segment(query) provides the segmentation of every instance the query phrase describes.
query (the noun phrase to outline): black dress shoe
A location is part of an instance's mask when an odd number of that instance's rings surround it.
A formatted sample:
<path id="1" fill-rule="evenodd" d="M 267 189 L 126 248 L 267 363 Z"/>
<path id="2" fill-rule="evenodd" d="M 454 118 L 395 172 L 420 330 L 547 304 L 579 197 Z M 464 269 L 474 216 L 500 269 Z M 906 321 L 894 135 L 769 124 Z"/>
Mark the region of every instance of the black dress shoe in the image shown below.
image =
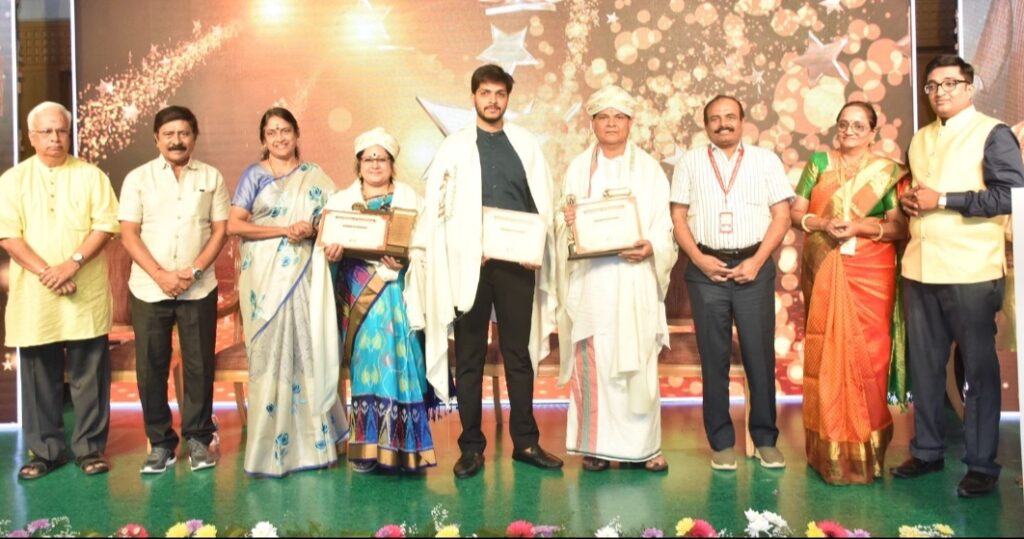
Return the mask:
<path id="1" fill-rule="evenodd" d="M 959 484 L 957 490 L 958 497 L 977 497 L 986 495 L 992 492 L 997 485 L 998 477 L 975 471 L 968 471 Z"/>
<path id="2" fill-rule="evenodd" d="M 913 457 L 911 457 L 899 466 L 890 469 L 891 474 L 895 477 L 904 479 L 913 478 L 933 472 L 944 470 L 944 460 L 926 461 Z"/>
<path id="3" fill-rule="evenodd" d="M 454 473 L 457 478 L 462 479 L 468 478 L 474 476 L 482 469 L 484 462 L 484 458 L 482 454 L 473 452 L 464 452 L 454 466 Z"/>
<path id="4" fill-rule="evenodd" d="M 544 469 L 560 469 L 563 465 L 563 461 L 557 457 L 543 450 L 539 445 L 537 445 L 521 450 L 514 450 L 512 459 Z"/>

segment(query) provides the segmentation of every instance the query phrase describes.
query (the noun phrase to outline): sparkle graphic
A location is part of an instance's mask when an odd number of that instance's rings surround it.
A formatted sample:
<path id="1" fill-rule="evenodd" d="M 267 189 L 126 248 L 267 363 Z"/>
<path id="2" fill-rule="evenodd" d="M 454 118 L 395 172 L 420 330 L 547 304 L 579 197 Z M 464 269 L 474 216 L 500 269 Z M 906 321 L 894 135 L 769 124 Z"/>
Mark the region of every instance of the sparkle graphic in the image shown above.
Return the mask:
<path id="1" fill-rule="evenodd" d="M 762 95 L 765 84 L 764 75 L 765 71 L 753 68 L 750 77 L 750 83 L 756 87 L 759 99 Z"/>
<path id="2" fill-rule="evenodd" d="M 607 25 L 611 25 L 615 24 L 619 22 L 619 18 L 617 14 L 618 13 L 612 12 L 614 13 L 607 14 L 606 17 L 606 23 Z"/>
<path id="3" fill-rule="evenodd" d="M 827 9 L 826 13 L 830 15 L 834 12 L 842 12 L 844 8 L 841 4 L 841 0 L 823 0 L 818 4 Z"/>
<path id="4" fill-rule="evenodd" d="M 485 9 L 486 16 L 493 16 L 524 12 L 541 12 L 546 11 L 551 12 L 556 11 L 556 4 L 563 0 L 479 0 L 483 4 L 498 4 L 493 7 L 489 7 Z"/>
<path id="5" fill-rule="evenodd" d="M 795 63 L 806 68 L 809 83 L 812 87 L 817 84 L 821 77 L 834 70 L 835 74 L 845 82 L 849 82 L 848 76 L 837 59 L 848 43 L 848 38 L 844 37 L 825 46 L 814 34 L 809 32 L 810 41 L 806 53 L 794 59 Z"/>
<path id="6" fill-rule="evenodd" d="M 2 362 L 3 371 L 8 372 L 15 370 L 15 363 L 12 354 L 6 352 L 3 364 Z"/>
<path id="7" fill-rule="evenodd" d="M 519 65 L 537 65 L 537 60 L 525 47 L 527 28 L 513 33 L 506 33 L 491 24 L 492 44 L 476 58 L 480 61 L 496 63 L 511 75 Z"/>
<path id="8" fill-rule="evenodd" d="M 96 85 L 88 84 L 79 92 L 78 125 L 79 157 L 89 162 L 97 163 L 120 151 L 133 141 L 140 116 L 154 114 L 180 87 L 187 77 L 211 55 L 239 33 L 235 26 L 214 26 L 203 34 L 201 21 L 193 21 L 193 37 L 168 48 L 152 47 L 138 66 L 133 66 L 120 73 L 100 80 Z"/>
<path id="9" fill-rule="evenodd" d="M 384 21 L 391 11 L 391 7 L 374 7 L 369 0 L 360 0 L 358 6 L 348 14 L 349 31 L 354 42 L 362 46 L 367 46 L 381 51 L 404 50 L 412 50 L 408 47 L 397 47 L 392 44 L 391 38 Z"/>

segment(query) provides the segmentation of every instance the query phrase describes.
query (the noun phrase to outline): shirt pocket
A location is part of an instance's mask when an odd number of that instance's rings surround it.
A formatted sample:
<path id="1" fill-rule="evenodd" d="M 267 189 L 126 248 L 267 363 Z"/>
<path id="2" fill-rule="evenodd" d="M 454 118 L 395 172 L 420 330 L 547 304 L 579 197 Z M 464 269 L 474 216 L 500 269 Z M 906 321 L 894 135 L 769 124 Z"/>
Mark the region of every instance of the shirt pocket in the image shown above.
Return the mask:
<path id="1" fill-rule="evenodd" d="M 191 221 L 201 223 L 209 223 L 211 214 L 213 197 L 213 190 L 196 190 L 182 195 L 181 208 L 183 217 L 188 217 Z"/>

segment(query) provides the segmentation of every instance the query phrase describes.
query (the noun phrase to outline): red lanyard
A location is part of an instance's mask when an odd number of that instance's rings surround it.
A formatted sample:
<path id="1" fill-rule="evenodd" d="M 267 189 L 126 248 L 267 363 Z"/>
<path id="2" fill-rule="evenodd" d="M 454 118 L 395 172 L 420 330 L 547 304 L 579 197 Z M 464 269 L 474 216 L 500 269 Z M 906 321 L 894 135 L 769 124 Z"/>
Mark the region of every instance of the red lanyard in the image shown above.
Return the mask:
<path id="1" fill-rule="evenodd" d="M 716 160 L 713 154 L 712 145 L 708 145 L 708 155 L 716 177 L 719 186 L 727 201 L 728 195 L 735 183 L 744 155 L 744 149 L 741 145 L 738 149 L 739 155 L 733 169 L 728 185 L 726 185 L 724 181 Z"/>

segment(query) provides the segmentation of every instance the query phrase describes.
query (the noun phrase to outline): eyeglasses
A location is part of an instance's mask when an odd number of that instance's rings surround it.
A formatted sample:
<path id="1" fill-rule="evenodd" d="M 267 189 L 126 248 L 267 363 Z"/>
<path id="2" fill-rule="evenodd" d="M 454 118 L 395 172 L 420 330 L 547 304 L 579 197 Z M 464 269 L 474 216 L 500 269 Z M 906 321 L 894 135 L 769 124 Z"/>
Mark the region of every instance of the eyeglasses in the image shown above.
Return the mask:
<path id="1" fill-rule="evenodd" d="M 923 88 L 925 94 L 930 95 L 936 92 L 939 87 L 947 94 L 951 94 L 956 89 L 959 84 L 970 84 L 970 82 L 963 80 L 958 80 L 948 79 L 941 82 L 942 83 L 930 82 L 926 83 Z"/>
<path id="2" fill-rule="evenodd" d="M 843 133 L 847 132 L 847 130 L 852 129 L 854 133 L 859 134 L 863 134 L 870 130 L 870 126 L 866 124 L 859 122 L 849 122 L 842 120 L 837 123 L 838 132 Z"/>
<path id="3" fill-rule="evenodd" d="M 371 165 L 380 165 L 382 166 L 386 163 L 390 163 L 390 160 L 386 158 L 381 157 L 379 158 L 364 158 L 359 161 L 364 165 L 370 166 Z"/>
<path id="4" fill-rule="evenodd" d="M 32 130 L 32 132 L 38 135 L 41 135 L 48 138 L 55 134 L 61 138 L 65 138 L 70 136 L 70 129 L 56 129 L 50 128 L 43 130 Z"/>

